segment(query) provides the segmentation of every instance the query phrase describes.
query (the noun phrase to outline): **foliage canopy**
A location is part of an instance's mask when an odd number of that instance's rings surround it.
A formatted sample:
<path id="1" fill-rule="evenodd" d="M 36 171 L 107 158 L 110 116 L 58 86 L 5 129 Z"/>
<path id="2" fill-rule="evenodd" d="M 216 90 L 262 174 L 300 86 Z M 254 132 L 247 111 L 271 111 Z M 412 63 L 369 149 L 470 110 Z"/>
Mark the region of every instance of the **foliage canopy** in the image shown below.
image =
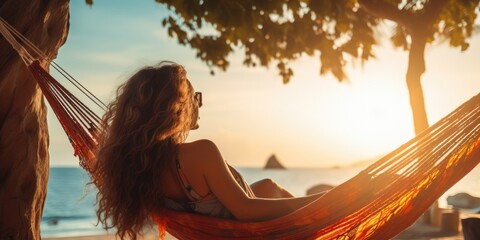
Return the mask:
<path id="1" fill-rule="evenodd" d="M 380 36 L 388 36 L 395 47 L 409 50 L 411 26 L 423 27 L 424 33 L 428 35 L 427 41 L 431 42 L 436 39 L 448 40 L 451 46 L 458 47 L 463 51 L 469 47 L 467 39 L 472 36 L 478 11 L 479 0 L 448 0 L 439 17 L 427 26 L 421 24 L 423 15 L 428 11 L 428 6 L 437 4 L 432 0 L 371 0 L 367 1 L 347 0 L 324 0 L 320 1 L 304 0 L 285 0 L 281 1 L 271 0 L 260 1 L 248 0 L 221 0 L 215 1 L 201 0 L 191 1 L 169 0 L 155 0 L 159 3 L 165 4 L 169 10 L 169 15 L 162 20 L 162 24 L 167 28 L 169 36 L 177 39 L 180 44 L 188 46 L 197 51 L 197 56 L 212 69 L 217 68 L 225 71 L 229 65 L 228 56 L 236 49 L 241 49 L 245 56 L 243 63 L 247 66 L 254 67 L 258 65 L 266 67 L 275 62 L 285 84 L 292 77 L 293 71 L 288 64 L 305 54 L 319 57 L 321 74 L 331 73 L 340 81 L 347 78 L 344 67 L 351 60 L 359 60 L 363 62 L 374 57 L 373 48 Z M 389 8 L 407 20 L 403 22 L 392 18 L 394 27 L 391 33 L 380 32 L 383 19 L 389 19 Z M 363 5 L 373 5 L 385 7 L 385 17 L 381 18 L 371 13 L 369 8 Z"/>
<path id="2" fill-rule="evenodd" d="M 448 41 L 450 46 L 460 48 L 463 52 L 469 48 L 468 40 L 475 31 L 475 20 L 479 11 L 479 0 L 326 0 L 266 0 L 262 1 L 248 0 L 194 0 L 190 1 L 176 0 L 154 0 L 158 3 L 166 5 L 170 13 L 162 19 L 162 25 L 167 28 L 169 36 L 177 39 L 179 44 L 189 46 L 197 52 L 197 56 L 209 66 L 213 75 L 215 68 L 225 71 L 229 65 L 228 57 L 236 49 L 242 49 L 245 55 L 243 63 L 250 67 L 260 66 L 267 67 L 272 63 L 276 63 L 280 75 L 286 84 L 294 74 L 289 64 L 303 55 L 318 56 L 320 61 L 320 74 L 332 73 L 340 82 L 348 78 L 343 68 L 349 60 L 359 60 L 363 63 L 374 56 L 373 48 L 378 42 L 379 37 L 388 36 L 394 46 L 409 51 L 412 32 L 421 30 L 426 36 L 427 43 L 431 43 L 435 40 Z M 441 5 L 440 15 L 433 22 L 425 21 L 429 15 L 428 10 Z M 387 33 L 383 32 L 382 23 L 385 19 L 392 20 L 393 31 Z M 94 0 L 85 0 L 88 5 L 92 5 Z"/>

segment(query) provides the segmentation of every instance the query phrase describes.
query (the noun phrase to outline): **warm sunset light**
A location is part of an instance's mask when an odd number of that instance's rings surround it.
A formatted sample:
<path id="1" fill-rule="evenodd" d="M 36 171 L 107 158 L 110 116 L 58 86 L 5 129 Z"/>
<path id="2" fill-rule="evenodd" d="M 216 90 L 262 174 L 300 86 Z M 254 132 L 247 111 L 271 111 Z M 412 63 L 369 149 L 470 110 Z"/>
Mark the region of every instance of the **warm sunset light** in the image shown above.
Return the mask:
<path id="1" fill-rule="evenodd" d="M 243 166 L 261 166 L 271 153 L 276 153 L 285 164 L 292 167 L 349 165 L 354 162 L 377 158 L 394 149 L 415 135 L 405 76 L 408 55 L 404 51 L 394 50 L 390 43 L 385 41 L 376 50 L 376 59 L 366 62 L 363 67 L 358 63 L 348 66 L 346 70 L 349 80 L 339 83 L 332 75 L 320 76 L 318 59 L 302 57 L 292 65 L 295 74 L 288 84 L 283 84 L 274 65 L 267 69 L 243 67 L 240 53 L 230 58 L 231 66 L 227 72 L 217 72 L 213 77 L 203 64 L 195 60 L 194 53 L 187 48 L 180 47 L 162 31 L 154 21 L 147 22 L 148 17 L 156 18 L 155 13 L 125 23 L 124 28 L 131 26 L 136 36 L 130 35 L 117 39 L 118 48 L 96 38 L 109 24 L 103 20 L 94 20 L 101 15 L 100 11 L 73 5 L 73 9 L 80 12 L 70 18 L 72 25 L 79 24 L 70 34 L 70 39 L 62 49 L 57 61 L 84 81 L 85 85 L 107 103 L 113 95 L 115 86 L 119 84 L 141 65 L 154 63 L 167 58 L 186 66 L 190 78 L 196 89 L 203 91 L 205 104 L 201 112 L 201 128 L 190 133 L 190 140 L 205 138 L 215 139 L 222 148 L 224 157 L 232 164 Z M 480 47 L 472 43 L 469 51 L 462 53 L 443 44 L 426 49 L 427 69 L 423 82 L 429 122 L 433 123 L 473 95 L 480 89 L 480 82 L 475 79 L 475 60 Z M 51 130 L 60 134 L 52 134 L 52 164 L 75 165 L 68 142 L 64 142 L 61 131 L 53 120 Z M 108 34 L 122 34 L 125 30 L 108 28 Z M 456 65 L 453 69 L 449 63 L 454 59 L 467 63 Z M 114 14 L 110 19 L 120 22 L 125 18 Z M 140 36 L 144 36 L 142 41 L 132 45 Z M 102 9 L 100 2 L 95 9 Z"/>
<path id="2" fill-rule="evenodd" d="M 0 4 L 0 177 L 0 238 L 11 239 L 200 239 L 429 239 L 433 237 L 453 239 L 480 239 L 480 30 L 480 1 L 424 0 L 365 0 L 211 1 L 115 1 L 85 0 L 81 1 L 3 0 Z"/>

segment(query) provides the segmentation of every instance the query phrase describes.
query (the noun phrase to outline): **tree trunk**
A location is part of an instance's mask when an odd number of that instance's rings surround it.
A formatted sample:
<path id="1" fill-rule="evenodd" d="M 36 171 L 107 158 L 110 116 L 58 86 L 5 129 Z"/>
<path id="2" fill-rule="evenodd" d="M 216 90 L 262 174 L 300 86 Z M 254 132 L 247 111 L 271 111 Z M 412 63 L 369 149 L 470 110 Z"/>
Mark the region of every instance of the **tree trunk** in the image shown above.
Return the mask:
<path id="1" fill-rule="evenodd" d="M 407 72 L 406 76 L 406 80 L 409 92 L 411 109 L 412 109 L 415 133 L 417 135 L 421 132 L 429 127 L 425 106 L 424 98 L 423 93 L 423 89 L 421 83 L 421 77 L 425 70 L 425 63 L 424 54 L 426 43 L 426 38 L 423 34 L 419 34 L 411 33 L 411 46 L 409 54 L 409 59 Z"/>
<path id="2" fill-rule="evenodd" d="M 426 38 L 424 34 L 413 32 L 411 35 L 411 45 L 409 55 L 408 70 L 407 68 L 406 80 L 410 98 L 410 103 L 413 117 L 415 133 L 417 135 L 429 127 L 425 106 L 423 90 L 421 83 L 421 77 L 426 70 L 424 54 L 426 45 Z M 420 219 L 425 224 L 432 224 L 434 220 L 431 215 L 432 210 L 428 209 Z"/>
<path id="3" fill-rule="evenodd" d="M 46 195 L 49 167 L 48 142 L 48 132 L 46 114 L 46 109 L 40 89 L 19 56 L 2 36 L 0 38 L 0 200 L 0 239 L 40 239 L 40 222 Z M 25 36 L 47 55 L 50 60 L 41 60 L 43 67 L 48 67 L 50 61 L 56 57 L 59 47 L 65 42 L 68 30 L 69 8 L 69 0 L 57 0 L 53 1 L 41 0 L 0 0 L 0 16 Z"/>

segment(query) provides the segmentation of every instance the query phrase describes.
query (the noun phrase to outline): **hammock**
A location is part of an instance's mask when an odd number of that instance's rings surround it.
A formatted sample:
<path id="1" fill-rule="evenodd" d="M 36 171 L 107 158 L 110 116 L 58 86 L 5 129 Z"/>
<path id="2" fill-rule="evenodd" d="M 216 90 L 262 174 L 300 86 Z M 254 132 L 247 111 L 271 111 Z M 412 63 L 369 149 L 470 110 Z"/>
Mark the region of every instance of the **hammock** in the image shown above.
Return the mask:
<path id="1" fill-rule="evenodd" d="M 480 94 L 468 101 L 428 129 L 362 171 L 353 178 L 334 188 L 314 202 L 286 216 L 263 222 L 244 222 L 214 218 L 183 212 L 165 211 L 152 213 L 152 219 L 157 223 L 161 236 L 167 231 L 178 239 L 229 239 L 233 238 L 244 239 L 390 239 L 412 224 L 420 216 L 447 190 L 475 167 L 480 162 Z M 0 30 L 5 37 L 19 53 L 33 75 L 69 138 L 82 167 L 89 171 L 95 162 L 94 152 L 97 142 L 96 128 L 99 124 L 100 118 L 60 84 L 40 66 L 38 59 L 44 59 L 44 55 L 23 36 L 1 19 Z M 52 61 L 51 66 L 58 70 L 68 79 L 79 84 L 67 73 Z M 27 52 L 34 52 L 38 55 L 35 59 Z M 99 100 L 91 96 L 92 100 L 98 104 Z M 85 95 L 93 95 L 85 90 Z"/>

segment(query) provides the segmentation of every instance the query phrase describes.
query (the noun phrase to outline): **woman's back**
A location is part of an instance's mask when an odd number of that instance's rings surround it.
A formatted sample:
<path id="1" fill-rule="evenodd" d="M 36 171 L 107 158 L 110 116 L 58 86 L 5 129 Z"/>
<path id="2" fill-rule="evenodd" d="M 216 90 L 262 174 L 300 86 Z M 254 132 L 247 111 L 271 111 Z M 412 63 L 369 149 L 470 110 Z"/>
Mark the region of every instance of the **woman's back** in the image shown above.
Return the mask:
<path id="1" fill-rule="evenodd" d="M 185 193 L 183 185 L 179 178 L 179 174 L 183 173 L 187 180 L 195 191 L 197 193 L 201 196 L 207 195 L 210 191 L 201 172 L 199 171 L 200 165 L 202 162 L 200 158 L 202 151 L 197 140 L 196 142 L 180 144 L 178 152 L 178 157 L 174 161 L 169 163 L 162 180 L 165 182 L 165 189 L 164 196 L 170 199 L 180 202 L 186 202 L 191 200 Z M 177 169 L 180 165 L 181 169 Z"/>
<path id="2" fill-rule="evenodd" d="M 178 157 L 171 165 L 165 176 L 166 187 L 164 195 L 164 201 L 165 207 L 175 210 L 193 212 L 211 216 L 225 218 L 233 218 L 233 216 L 223 205 L 213 193 L 208 184 L 202 170 L 213 162 L 201 158 L 206 157 L 210 154 L 207 152 L 209 148 L 204 146 L 213 144 L 207 140 L 200 140 L 190 143 L 185 143 L 180 146 Z M 253 193 L 242 177 L 233 168 L 229 168 L 231 173 L 237 182 L 249 196 L 254 197 Z"/>

